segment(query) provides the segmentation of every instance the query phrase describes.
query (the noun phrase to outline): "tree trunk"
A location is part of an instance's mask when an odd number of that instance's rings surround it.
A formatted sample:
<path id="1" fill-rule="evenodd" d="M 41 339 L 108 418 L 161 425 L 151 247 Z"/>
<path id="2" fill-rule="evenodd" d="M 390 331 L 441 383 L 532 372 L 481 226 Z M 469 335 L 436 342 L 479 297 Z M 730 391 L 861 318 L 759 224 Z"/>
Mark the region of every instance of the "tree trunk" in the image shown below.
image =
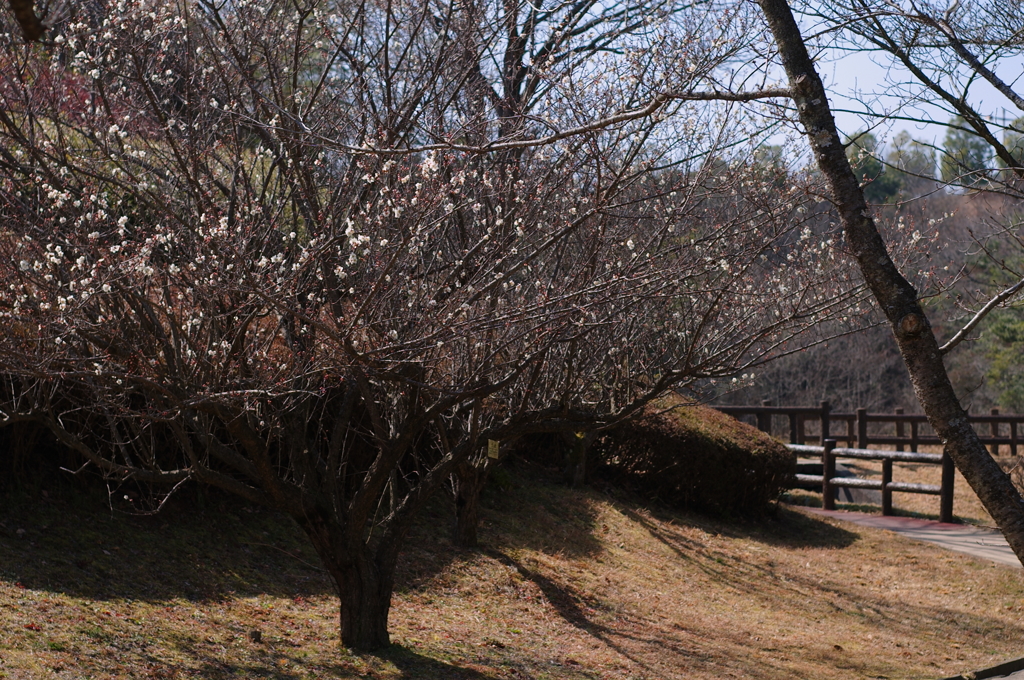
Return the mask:
<path id="1" fill-rule="evenodd" d="M 582 486 L 585 482 L 587 471 L 587 454 L 590 446 L 595 438 L 594 434 L 582 432 L 573 432 L 569 433 L 563 433 L 563 437 L 568 447 L 567 459 L 564 474 L 564 482 L 573 488 Z"/>
<path id="2" fill-rule="evenodd" d="M 355 652 L 370 652 L 389 647 L 390 641 L 387 625 L 394 582 L 396 552 L 379 548 L 375 552 L 361 539 L 345 540 L 341 527 L 328 527 L 326 521 L 317 521 L 304 517 L 296 519 L 308 535 L 324 566 L 335 583 L 340 599 L 340 624 L 342 644 Z"/>
<path id="3" fill-rule="evenodd" d="M 478 467 L 467 461 L 458 466 L 453 474 L 455 485 L 455 518 L 453 534 L 453 544 L 462 547 L 474 547 L 478 546 L 479 502 L 481 493 L 486 483 L 489 470 L 486 461 Z"/>
<path id="4" fill-rule="evenodd" d="M 890 323 L 919 400 L 933 428 L 944 443 L 949 455 L 998 525 L 1017 556 L 1024 564 L 1024 502 L 1009 478 L 987 452 L 969 423 L 949 380 L 935 336 L 917 298 L 917 291 L 900 273 L 891 259 L 867 207 L 863 193 L 846 157 L 823 87 L 786 0 L 758 0 L 773 34 L 792 89 L 792 95 L 819 167 L 828 182 L 833 202 L 840 214 L 847 243 L 868 286 Z"/>
<path id="5" fill-rule="evenodd" d="M 341 580 L 338 584 L 341 602 L 341 640 L 343 645 L 355 651 L 364 652 L 373 651 L 388 647 L 390 642 L 387 626 L 393 585 L 393 568 L 384 571 L 368 557 L 351 561 L 343 567 Z"/>
<path id="6" fill-rule="evenodd" d="M 30 0 L 10 0 L 9 4 L 21 28 L 26 41 L 39 41 L 46 29 L 35 12 L 34 3 Z"/>

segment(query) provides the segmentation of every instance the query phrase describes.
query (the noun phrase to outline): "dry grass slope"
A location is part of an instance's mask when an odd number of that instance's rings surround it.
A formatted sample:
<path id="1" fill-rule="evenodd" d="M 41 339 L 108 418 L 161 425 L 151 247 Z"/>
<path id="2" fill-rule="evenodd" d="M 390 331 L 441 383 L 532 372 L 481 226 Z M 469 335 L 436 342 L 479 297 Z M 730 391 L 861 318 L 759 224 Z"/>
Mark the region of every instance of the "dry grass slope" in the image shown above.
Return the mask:
<path id="1" fill-rule="evenodd" d="M 607 433 L 596 445 L 601 463 L 597 474 L 619 486 L 627 486 L 651 502 L 661 505 L 724 515 L 759 516 L 764 514 L 787 487 L 795 470 L 793 456 L 783 444 L 753 427 L 709 407 L 689 404 L 679 395 L 669 395 L 646 407 L 642 417 L 627 421 Z"/>
<path id="2" fill-rule="evenodd" d="M 463 678 L 468 679 L 719 678 L 938 678 L 1022 655 L 1024 587 L 1019 570 L 996 566 L 878 532 L 835 525 L 784 507 L 773 520 L 729 524 L 692 515 L 651 512 L 628 500 L 592 490 L 570 490 L 548 481 L 543 471 L 521 464 L 503 472 L 488 493 L 482 535 L 488 547 L 476 552 L 455 552 L 447 541 L 448 508 L 442 503 L 428 511 L 404 555 L 392 613 L 394 648 L 381 658 L 353 656 L 338 647 L 336 600 L 313 555 L 293 527 L 279 517 L 230 502 L 209 502 L 204 510 L 179 508 L 180 520 L 112 515 L 97 500 L 0 498 L 0 678 Z"/>

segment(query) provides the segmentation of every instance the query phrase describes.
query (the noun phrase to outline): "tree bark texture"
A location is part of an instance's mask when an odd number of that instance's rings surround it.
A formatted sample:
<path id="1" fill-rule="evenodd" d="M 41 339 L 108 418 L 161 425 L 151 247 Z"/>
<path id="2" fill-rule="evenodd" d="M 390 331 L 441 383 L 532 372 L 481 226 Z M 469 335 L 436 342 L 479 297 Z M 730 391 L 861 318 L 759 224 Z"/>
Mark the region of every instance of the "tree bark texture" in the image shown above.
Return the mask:
<path id="1" fill-rule="evenodd" d="M 833 202 L 840 215 L 847 243 L 869 288 L 889 321 L 918 398 L 930 422 L 955 464 L 996 522 L 1017 556 L 1024 564 L 1024 502 L 1009 478 L 987 452 L 969 423 L 949 380 L 935 336 L 918 301 L 917 291 L 901 274 L 891 259 L 864 199 L 864 195 L 847 159 L 821 82 L 788 4 L 785 0 L 758 0 L 772 32 L 792 90 L 792 95 L 819 167 L 828 182 Z"/>
<path id="2" fill-rule="evenodd" d="M 327 522 L 306 518 L 299 521 L 334 582 L 339 594 L 341 641 L 345 647 L 358 652 L 373 652 L 389 646 L 388 620 L 395 573 L 397 551 L 379 547 L 375 550 L 358 536 L 346 538 L 344 528 L 329 526 Z"/>
<path id="3" fill-rule="evenodd" d="M 453 535 L 453 543 L 458 546 L 469 548 L 478 546 L 479 506 L 480 497 L 487 480 L 488 472 L 488 465 L 486 461 L 477 466 L 467 461 L 456 467 L 454 475 L 455 489 L 455 519 Z"/>
<path id="4" fill-rule="evenodd" d="M 46 28 L 35 13 L 34 4 L 33 0 L 9 0 L 9 5 L 18 23 L 22 30 L 25 41 L 40 41 Z"/>

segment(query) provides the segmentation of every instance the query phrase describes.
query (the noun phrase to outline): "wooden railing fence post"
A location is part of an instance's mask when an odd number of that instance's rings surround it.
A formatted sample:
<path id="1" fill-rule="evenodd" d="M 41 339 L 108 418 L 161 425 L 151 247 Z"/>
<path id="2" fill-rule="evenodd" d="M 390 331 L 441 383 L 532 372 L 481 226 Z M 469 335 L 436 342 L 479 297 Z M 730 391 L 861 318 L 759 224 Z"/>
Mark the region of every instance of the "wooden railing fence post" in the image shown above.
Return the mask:
<path id="1" fill-rule="evenodd" d="M 830 437 L 830 403 L 827 401 L 822 401 L 820 405 L 821 406 L 820 425 L 820 432 L 821 432 L 819 441 L 823 447 L 825 440 Z"/>
<path id="2" fill-rule="evenodd" d="M 757 429 L 770 435 L 772 427 L 772 415 L 769 413 L 759 411 L 756 417 L 757 423 Z M 762 407 L 769 407 L 772 405 L 772 401 L 767 399 L 762 401 Z"/>
<path id="3" fill-rule="evenodd" d="M 890 459 L 884 459 L 882 462 L 882 488 L 881 492 L 882 502 L 882 515 L 892 515 L 892 491 L 888 486 L 892 481 L 893 461 Z"/>
<path id="4" fill-rule="evenodd" d="M 867 411 L 864 407 L 856 409 L 857 429 L 857 448 L 868 449 L 867 417 L 866 418 Z"/>
<path id="5" fill-rule="evenodd" d="M 898 418 L 895 423 L 896 437 L 903 437 L 905 432 L 904 427 L 904 422 Z M 904 444 L 900 442 L 896 444 L 896 451 L 904 451 Z M 896 408 L 894 412 L 898 415 L 904 415 L 904 408 Z"/>
<path id="6" fill-rule="evenodd" d="M 827 510 L 835 510 L 835 505 L 834 488 L 832 484 L 832 479 L 835 475 L 835 459 L 833 455 L 833 450 L 836 445 L 836 441 L 832 439 L 824 439 L 822 457 L 823 473 L 822 478 L 823 508 Z"/>

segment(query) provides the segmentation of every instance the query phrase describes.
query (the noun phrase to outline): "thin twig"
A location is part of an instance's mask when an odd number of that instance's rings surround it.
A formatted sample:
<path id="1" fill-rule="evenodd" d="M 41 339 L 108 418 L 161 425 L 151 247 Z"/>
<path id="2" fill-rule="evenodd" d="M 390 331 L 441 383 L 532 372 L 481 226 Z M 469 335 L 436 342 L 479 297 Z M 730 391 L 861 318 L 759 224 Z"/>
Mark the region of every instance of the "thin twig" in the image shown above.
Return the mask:
<path id="1" fill-rule="evenodd" d="M 940 354 L 945 354 L 956 346 L 965 339 L 970 332 L 975 328 L 986 315 L 1005 300 L 1011 297 L 1024 287 L 1024 278 L 1022 280 L 997 295 L 993 298 L 980 310 L 975 315 L 971 320 L 946 343 L 939 348 Z"/>

